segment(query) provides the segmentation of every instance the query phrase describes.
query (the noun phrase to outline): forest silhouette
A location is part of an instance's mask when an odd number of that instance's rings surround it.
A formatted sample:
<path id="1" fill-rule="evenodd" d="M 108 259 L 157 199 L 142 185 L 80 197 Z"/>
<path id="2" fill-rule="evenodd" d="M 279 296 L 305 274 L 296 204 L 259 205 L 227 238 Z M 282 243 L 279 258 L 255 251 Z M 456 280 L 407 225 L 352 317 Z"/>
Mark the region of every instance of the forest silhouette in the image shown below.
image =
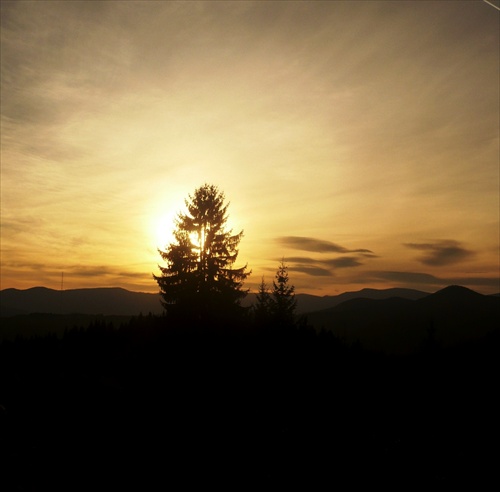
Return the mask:
<path id="1" fill-rule="evenodd" d="M 125 318 L 96 317 L 88 324 L 66 326 L 63 333 L 0 340 L 0 440 L 6 490 L 86 490 L 98 483 L 100 489 L 115 490 L 125 486 L 144 490 L 199 482 L 235 488 L 266 483 L 282 486 L 304 483 L 309 489 L 317 484 L 360 486 L 377 485 L 408 487 L 469 485 L 476 488 L 497 482 L 499 405 L 496 399 L 499 364 L 500 330 L 489 329 L 465 343 L 442 344 L 443 319 L 453 320 L 457 304 L 477 307 L 458 313 L 477 329 L 486 321 L 479 317 L 486 304 L 493 306 L 488 316 L 498 319 L 500 297 L 484 297 L 456 286 L 417 300 L 372 300 L 385 313 L 397 312 L 406 301 L 425 308 L 425 335 L 414 352 L 400 355 L 375 350 L 310 322 L 309 318 L 325 319 L 325 313 L 298 316 L 293 281 L 283 258 L 269 289 L 263 277 L 253 306 L 242 306 L 247 266 L 232 270 L 240 235 L 181 217 L 176 243 L 161 254 L 167 264 L 156 279 L 165 311 L 162 315 L 141 315 Z M 365 327 L 362 312 L 376 313 L 362 299 L 355 299 L 337 306 L 335 323 L 345 322 L 346 313 L 354 313 L 355 324 Z M 403 334 L 411 318 L 383 316 L 371 327 L 375 331 L 396 323 Z M 217 188 L 203 188 L 209 199 L 216 198 L 220 226 L 227 210 Z M 55 324 L 62 315 L 46 315 L 45 322 Z"/>

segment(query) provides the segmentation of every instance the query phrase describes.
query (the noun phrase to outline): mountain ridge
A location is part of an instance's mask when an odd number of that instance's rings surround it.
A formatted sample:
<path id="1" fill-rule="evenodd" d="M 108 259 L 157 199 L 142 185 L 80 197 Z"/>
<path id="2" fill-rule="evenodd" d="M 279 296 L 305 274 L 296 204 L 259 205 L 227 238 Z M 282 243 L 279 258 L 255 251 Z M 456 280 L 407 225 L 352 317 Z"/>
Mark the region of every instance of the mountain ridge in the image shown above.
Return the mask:
<path id="1" fill-rule="evenodd" d="M 116 315 L 137 315 L 141 313 L 146 314 L 159 314 L 163 311 L 158 294 L 131 291 L 118 287 L 89 288 L 64 290 L 60 291 L 41 286 L 37 286 L 25 290 L 11 288 L 0 291 L 0 316 L 4 317 L 25 314 L 40 313 L 63 314 Z"/>
<path id="2" fill-rule="evenodd" d="M 412 301 L 396 297 L 374 300 L 361 297 L 349 300 L 334 307 L 308 314 L 308 322 L 317 330 L 324 330 L 330 332 L 349 343 L 359 342 L 368 350 L 402 354 L 412 352 L 429 344 L 444 347 L 472 342 L 498 331 L 498 322 L 500 318 L 500 299 L 496 296 L 487 296 L 461 286 L 449 286 L 436 292 Z"/>
<path id="3" fill-rule="evenodd" d="M 26 289 L 7 288 L 0 291 L 0 317 L 37 313 L 67 314 L 118 315 L 158 314 L 163 312 L 159 294 L 132 291 L 119 287 L 107 287 L 60 290 L 51 289 L 43 286 L 37 286 Z M 402 289 L 394 288 L 381 290 L 365 288 L 359 291 L 346 292 L 335 296 L 317 296 L 309 294 L 296 294 L 298 314 L 303 314 L 333 307 L 347 300 L 360 297 L 367 297 L 375 299 L 384 299 L 388 297 L 401 297 L 414 300 L 428 295 L 428 293 L 410 289 Z M 243 301 L 242 305 L 249 308 L 256 300 L 256 293 L 249 293 Z"/>
<path id="4" fill-rule="evenodd" d="M 368 350 L 402 354 L 414 352 L 429 344 L 436 344 L 443 347 L 473 341 L 498 331 L 497 325 L 500 318 L 500 297 L 483 295 L 462 286 L 449 286 L 430 294 L 410 289 L 363 289 L 334 296 L 315 296 L 307 294 L 297 294 L 298 314 L 306 317 L 308 325 L 316 330 L 329 332 L 348 343 L 359 343 Z M 58 291 L 44 287 L 34 287 L 26 290 L 8 289 L 0 291 L 0 315 L 4 318 L 11 318 L 7 324 L 13 325 L 12 334 L 18 324 L 35 325 L 33 319 L 28 321 L 20 319 L 37 314 L 43 316 L 52 314 L 59 318 L 64 315 L 87 316 L 133 316 L 163 313 L 159 294 L 135 292 L 117 287 L 92 288 Z M 249 293 L 243 305 L 249 306 L 255 301 L 256 293 Z"/>

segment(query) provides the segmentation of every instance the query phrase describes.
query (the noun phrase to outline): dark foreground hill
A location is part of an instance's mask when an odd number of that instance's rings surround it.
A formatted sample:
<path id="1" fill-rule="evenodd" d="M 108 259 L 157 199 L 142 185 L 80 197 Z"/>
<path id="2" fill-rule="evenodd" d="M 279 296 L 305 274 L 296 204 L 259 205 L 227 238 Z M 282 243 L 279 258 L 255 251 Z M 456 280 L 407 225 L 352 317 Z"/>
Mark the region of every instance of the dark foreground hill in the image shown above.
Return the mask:
<path id="1" fill-rule="evenodd" d="M 331 334 L 302 327 L 250 327 L 238 323 L 221 332 L 210 325 L 191 326 L 162 317 L 141 316 L 113 328 L 103 320 L 83 329 L 66 330 L 62 337 L 51 336 L 0 342 L 0 454 L 2 490 L 164 490 L 180 484 L 234 490 L 271 484 L 278 488 L 361 490 L 380 486 L 384 490 L 413 490 L 438 489 L 496 490 L 498 485 L 498 404 L 499 337 L 494 335 L 454 349 L 425 350 L 407 357 L 386 356 L 343 343 Z M 430 312 L 447 304 L 450 292 L 444 291 L 424 302 Z M 418 301 L 387 300 L 393 310 Z M 463 291 L 465 304 L 471 293 Z M 351 310 L 348 303 L 338 309 Z"/>
<path id="2" fill-rule="evenodd" d="M 484 296 L 461 286 L 450 286 L 433 294 L 411 300 L 398 297 L 383 299 L 355 298 L 328 309 L 307 314 L 308 320 L 317 330 L 326 329 L 349 343 L 360 342 L 365 349 L 392 353 L 408 353 L 418 351 L 427 345 L 448 346 L 466 343 L 477 340 L 498 329 L 500 318 L 500 298 L 496 296 Z"/>

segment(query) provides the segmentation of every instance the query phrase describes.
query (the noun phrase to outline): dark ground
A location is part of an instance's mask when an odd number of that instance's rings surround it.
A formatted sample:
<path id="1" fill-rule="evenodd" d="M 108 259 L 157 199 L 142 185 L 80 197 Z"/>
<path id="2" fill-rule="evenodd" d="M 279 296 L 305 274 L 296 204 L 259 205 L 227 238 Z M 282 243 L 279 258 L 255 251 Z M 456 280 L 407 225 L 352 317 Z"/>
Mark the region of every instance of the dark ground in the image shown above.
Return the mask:
<path id="1" fill-rule="evenodd" d="M 322 484 L 327 487 L 350 485 L 382 485 L 404 489 L 433 485 L 477 487 L 498 484 L 499 432 L 498 376 L 500 343 L 497 333 L 470 345 L 445 350 L 430 344 L 413 356 L 389 357 L 346 345 L 331 335 L 302 328 L 284 330 L 232 327 L 226 330 L 167 326 L 164 318 L 140 317 L 119 328 L 95 323 L 88 330 L 68 330 L 61 339 L 54 336 L 3 342 L 0 346 L 0 440 L 3 490 L 116 490 L 125 486 L 143 490 L 165 489 L 181 480 L 185 487 L 194 482 L 236 489 L 249 485 Z"/>

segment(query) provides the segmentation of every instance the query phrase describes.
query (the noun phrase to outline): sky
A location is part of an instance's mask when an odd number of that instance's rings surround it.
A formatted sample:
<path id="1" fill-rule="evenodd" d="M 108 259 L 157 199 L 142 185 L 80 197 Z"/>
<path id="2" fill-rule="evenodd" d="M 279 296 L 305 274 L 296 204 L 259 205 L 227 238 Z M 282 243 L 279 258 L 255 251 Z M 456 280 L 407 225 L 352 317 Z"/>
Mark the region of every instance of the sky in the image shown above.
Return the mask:
<path id="1" fill-rule="evenodd" d="M 406 287 L 432 292 L 455 283 L 485 294 L 500 292 L 499 19 L 498 1 L 237 1 L 92 1 L 1 1 L 1 289 L 40 286 L 55 288 L 121 287 L 135 291 L 158 292 L 153 276 L 162 262 L 158 251 L 171 243 L 176 214 L 185 211 L 184 200 L 204 183 L 215 184 L 225 195 L 228 206 L 228 229 L 244 231 L 235 268 L 247 264 L 252 273 L 244 285 L 255 293 L 262 279 L 270 286 L 282 258 L 288 267 L 289 283 L 302 293 L 329 295 L 366 288 Z"/>

